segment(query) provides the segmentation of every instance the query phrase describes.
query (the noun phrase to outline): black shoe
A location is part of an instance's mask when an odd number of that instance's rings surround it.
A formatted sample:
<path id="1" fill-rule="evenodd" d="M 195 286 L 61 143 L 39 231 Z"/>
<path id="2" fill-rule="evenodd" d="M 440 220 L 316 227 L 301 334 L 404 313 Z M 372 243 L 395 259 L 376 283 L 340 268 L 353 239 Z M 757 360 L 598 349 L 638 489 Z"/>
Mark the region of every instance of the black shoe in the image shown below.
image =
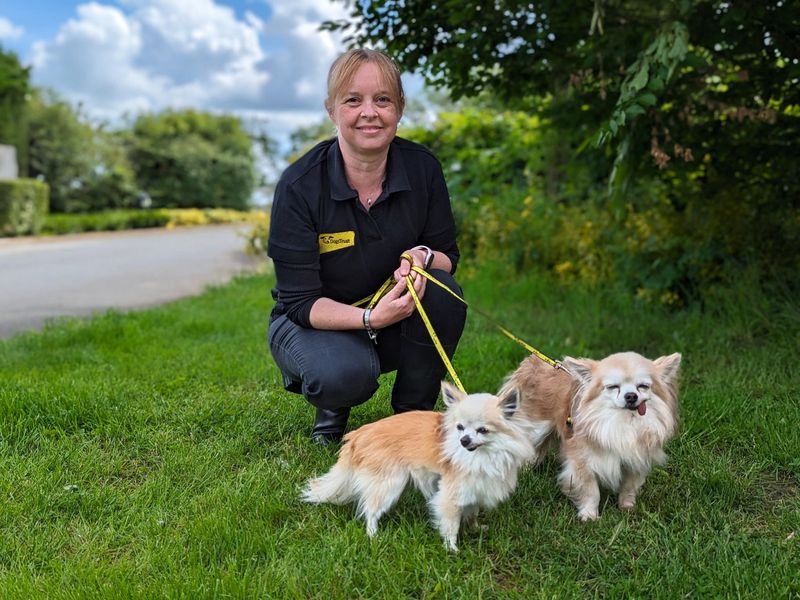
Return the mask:
<path id="1" fill-rule="evenodd" d="M 343 436 L 334 434 L 312 433 L 310 438 L 312 443 L 321 446 L 335 446 L 340 444 Z"/>
<path id="2" fill-rule="evenodd" d="M 339 443 L 344 435 L 350 411 L 349 407 L 345 408 L 332 410 L 317 408 L 314 425 L 311 435 L 312 442 L 322 445 L 329 445 Z"/>

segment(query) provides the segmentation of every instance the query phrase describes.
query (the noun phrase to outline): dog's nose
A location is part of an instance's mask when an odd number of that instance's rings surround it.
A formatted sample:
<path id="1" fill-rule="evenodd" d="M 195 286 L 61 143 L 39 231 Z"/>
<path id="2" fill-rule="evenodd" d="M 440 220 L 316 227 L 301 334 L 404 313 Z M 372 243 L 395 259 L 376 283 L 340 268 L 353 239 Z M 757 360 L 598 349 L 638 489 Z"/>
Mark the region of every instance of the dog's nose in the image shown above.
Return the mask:
<path id="1" fill-rule="evenodd" d="M 638 395 L 634 392 L 628 392 L 624 394 L 624 399 L 626 403 L 627 404 L 631 405 L 636 403 L 638 399 Z"/>
<path id="2" fill-rule="evenodd" d="M 460 440 L 461 445 L 466 448 L 466 447 L 470 446 L 471 442 L 471 439 L 469 435 L 464 435 Z"/>

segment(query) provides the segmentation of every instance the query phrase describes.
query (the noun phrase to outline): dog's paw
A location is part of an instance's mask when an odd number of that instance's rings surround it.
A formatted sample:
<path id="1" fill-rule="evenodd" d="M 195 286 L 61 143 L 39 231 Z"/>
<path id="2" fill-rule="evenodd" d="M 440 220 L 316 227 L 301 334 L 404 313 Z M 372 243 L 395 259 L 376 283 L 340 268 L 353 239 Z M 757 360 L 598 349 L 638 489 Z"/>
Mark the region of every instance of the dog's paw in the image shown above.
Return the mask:
<path id="1" fill-rule="evenodd" d="M 594 521 L 599 518 L 599 512 L 595 509 L 589 509 L 583 508 L 578 513 L 578 518 L 583 522 Z"/>
<path id="2" fill-rule="evenodd" d="M 471 516 L 463 521 L 464 525 L 469 528 L 473 529 L 482 530 L 488 530 L 488 525 L 484 523 L 481 523 L 479 516 L 476 514 Z"/>
<path id="3" fill-rule="evenodd" d="M 635 507 L 635 498 L 630 497 L 628 498 L 620 498 L 618 502 L 618 507 L 622 510 L 628 511 Z"/>
<path id="4" fill-rule="evenodd" d="M 458 552 L 458 549 L 455 538 L 451 539 L 447 539 L 444 541 L 444 545 L 447 550 L 453 552 Z"/>
<path id="5" fill-rule="evenodd" d="M 378 528 L 377 520 L 372 519 L 368 519 L 366 525 L 366 532 L 369 538 L 373 538 L 376 535 Z"/>

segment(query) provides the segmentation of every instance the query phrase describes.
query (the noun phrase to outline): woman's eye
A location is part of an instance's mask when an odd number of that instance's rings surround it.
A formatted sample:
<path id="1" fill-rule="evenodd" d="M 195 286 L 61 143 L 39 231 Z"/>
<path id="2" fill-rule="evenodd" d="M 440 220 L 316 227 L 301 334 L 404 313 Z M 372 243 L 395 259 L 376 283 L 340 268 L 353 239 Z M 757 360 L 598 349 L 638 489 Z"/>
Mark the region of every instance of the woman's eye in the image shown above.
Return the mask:
<path id="1" fill-rule="evenodd" d="M 464 429 L 463 425 L 461 424 L 457 424 L 456 429 L 459 431 L 463 431 Z"/>
<path id="2" fill-rule="evenodd" d="M 487 428 L 483 427 L 480 427 L 476 429 L 476 431 L 478 434 L 485 435 L 489 433 L 489 431 Z"/>
<path id="3" fill-rule="evenodd" d="M 360 99 L 353 97 L 346 99 L 345 103 L 348 104 L 356 104 L 360 101 L 358 100 Z"/>
<path id="4" fill-rule="evenodd" d="M 380 106 L 385 106 L 389 105 L 391 101 L 389 97 L 380 97 L 376 99 L 376 103 Z"/>

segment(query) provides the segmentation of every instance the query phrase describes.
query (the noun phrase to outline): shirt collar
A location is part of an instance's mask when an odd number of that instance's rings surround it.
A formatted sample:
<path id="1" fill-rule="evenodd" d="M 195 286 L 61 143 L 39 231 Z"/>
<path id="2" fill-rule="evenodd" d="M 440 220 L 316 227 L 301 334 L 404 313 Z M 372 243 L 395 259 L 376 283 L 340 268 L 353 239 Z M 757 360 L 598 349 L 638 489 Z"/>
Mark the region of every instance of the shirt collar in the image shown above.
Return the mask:
<path id="1" fill-rule="evenodd" d="M 357 192 L 348 185 L 345 173 L 344 159 L 337 139 L 333 141 L 328 151 L 327 162 L 331 197 L 335 200 L 344 201 L 357 197 Z M 387 195 L 395 192 L 411 190 L 404 161 L 402 159 L 394 141 L 390 145 L 387 160 L 387 172 L 385 188 Z"/>

